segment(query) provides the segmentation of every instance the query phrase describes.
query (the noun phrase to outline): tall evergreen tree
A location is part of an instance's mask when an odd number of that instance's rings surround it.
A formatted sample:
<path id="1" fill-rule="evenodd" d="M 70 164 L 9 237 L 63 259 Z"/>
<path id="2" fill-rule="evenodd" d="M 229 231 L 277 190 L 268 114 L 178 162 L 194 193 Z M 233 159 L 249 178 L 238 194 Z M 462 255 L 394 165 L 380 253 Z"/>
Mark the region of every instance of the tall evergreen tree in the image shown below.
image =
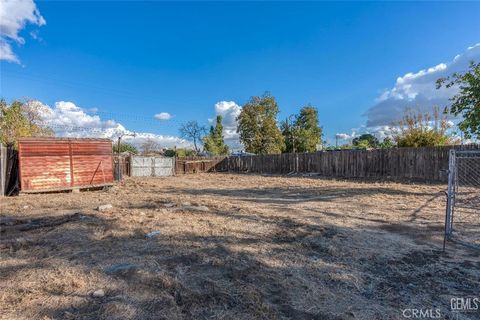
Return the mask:
<path id="1" fill-rule="evenodd" d="M 204 149 L 214 155 L 227 155 L 229 151 L 228 147 L 224 141 L 223 131 L 222 116 L 217 114 L 215 126 L 211 126 L 209 134 L 204 138 Z"/>
<path id="2" fill-rule="evenodd" d="M 259 154 L 276 154 L 281 153 L 285 146 L 284 138 L 281 133 L 277 125 L 277 117 L 279 110 L 276 100 L 271 94 L 266 93 L 262 96 L 254 96 L 244 105 L 240 114 L 237 119 L 238 123 L 237 131 L 240 136 L 240 140 L 244 145 L 247 152 Z"/>
<path id="3" fill-rule="evenodd" d="M 284 138 L 285 143 L 285 147 L 283 151 L 288 153 L 296 151 L 295 144 L 296 141 L 295 138 L 297 132 L 296 128 L 296 124 L 294 120 L 292 120 L 293 116 L 292 114 L 290 117 L 283 121 L 282 121 L 280 126 L 281 132 Z"/>

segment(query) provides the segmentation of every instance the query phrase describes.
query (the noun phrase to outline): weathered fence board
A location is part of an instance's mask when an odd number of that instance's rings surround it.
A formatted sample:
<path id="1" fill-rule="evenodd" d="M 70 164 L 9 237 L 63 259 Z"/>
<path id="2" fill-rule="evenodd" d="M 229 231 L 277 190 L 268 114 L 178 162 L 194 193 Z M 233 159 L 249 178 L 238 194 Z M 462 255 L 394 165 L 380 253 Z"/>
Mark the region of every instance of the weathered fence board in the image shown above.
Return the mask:
<path id="1" fill-rule="evenodd" d="M 312 153 L 296 153 L 273 155 L 236 156 L 205 158 L 194 157 L 177 159 L 176 173 L 210 172 L 217 171 L 227 172 L 273 174 L 311 173 L 327 177 L 350 178 L 368 178 L 402 180 L 412 180 L 430 182 L 446 182 L 448 165 L 448 154 L 450 149 L 454 148 L 458 150 L 480 150 L 480 145 L 466 145 L 464 146 L 456 146 L 417 148 L 407 148 L 364 150 L 351 150 L 327 151 Z"/>
<path id="2" fill-rule="evenodd" d="M 117 166 L 120 166 L 120 172 L 122 177 L 131 175 L 130 170 L 130 164 L 131 158 L 130 160 L 130 155 L 123 155 L 117 156 L 119 155 L 114 155 L 113 157 L 114 167 L 117 168 Z"/>
<path id="3" fill-rule="evenodd" d="M 175 170 L 176 174 L 200 173 L 201 172 L 214 172 L 221 162 L 227 158 L 225 156 L 213 157 L 198 157 L 192 156 L 194 157 L 186 157 L 176 158 Z"/>

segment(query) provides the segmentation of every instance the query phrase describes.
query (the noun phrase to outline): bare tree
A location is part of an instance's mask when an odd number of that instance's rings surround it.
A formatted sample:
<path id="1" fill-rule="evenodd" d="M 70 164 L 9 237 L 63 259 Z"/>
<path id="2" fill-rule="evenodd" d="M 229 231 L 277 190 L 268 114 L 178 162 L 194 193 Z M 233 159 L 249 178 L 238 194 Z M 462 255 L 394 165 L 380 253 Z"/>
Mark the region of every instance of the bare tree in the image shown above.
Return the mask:
<path id="1" fill-rule="evenodd" d="M 146 155 L 160 151 L 160 146 L 157 142 L 152 139 L 146 139 L 141 146 L 142 153 Z"/>
<path id="2" fill-rule="evenodd" d="M 199 125 L 197 121 L 191 121 L 184 123 L 180 128 L 180 133 L 181 137 L 185 139 L 190 140 L 193 142 L 195 151 L 198 153 L 200 151 L 199 146 L 203 138 L 206 133 L 206 129 L 205 126 L 203 126 Z"/>

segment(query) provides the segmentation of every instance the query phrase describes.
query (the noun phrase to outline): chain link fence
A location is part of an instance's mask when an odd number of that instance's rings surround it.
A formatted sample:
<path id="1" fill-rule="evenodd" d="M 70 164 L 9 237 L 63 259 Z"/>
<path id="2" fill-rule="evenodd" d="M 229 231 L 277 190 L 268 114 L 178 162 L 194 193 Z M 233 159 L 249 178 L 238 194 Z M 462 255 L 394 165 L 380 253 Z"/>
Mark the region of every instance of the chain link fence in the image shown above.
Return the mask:
<path id="1" fill-rule="evenodd" d="M 469 246 L 480 249 L 480 151 L 461 151 L 451 150 L 449 157 L 449 169 L 446 216 L 445 235 L 445 239 L 453 241 Z"/>

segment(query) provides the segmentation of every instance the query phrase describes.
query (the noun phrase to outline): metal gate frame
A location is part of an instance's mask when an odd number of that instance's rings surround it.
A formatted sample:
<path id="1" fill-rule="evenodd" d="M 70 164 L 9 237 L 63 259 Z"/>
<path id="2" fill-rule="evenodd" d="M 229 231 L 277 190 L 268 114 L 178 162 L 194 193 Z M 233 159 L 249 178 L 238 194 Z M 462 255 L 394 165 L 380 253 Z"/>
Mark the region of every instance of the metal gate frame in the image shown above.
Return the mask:
<path id="1" fill-rule="evenodd" d="M 480 150 L 457 150 L 453 149 L 449 151 L 448 183 L 447 193 L 446 191 L 447 198 L 445 222 L 445 226 L 444 249 L 445 251 L 445 245 L 447 240 L 458 243 L 465 246 L 480 250 L 480 244 L 469 243 L 455 238 L 454 230 L 454 221 L 456 204 L 457 196 L 459 185 L 458 170 L 457 157 L 460 155 L 477 155 L 480 162 Z M 479 218 L 480 220 L 480 206 L 479 209 Z M 480 182 L 480 176 L 479 178 L 477 182 Z"/>
<path id="2" fill-rule="evenodd" d="M 175 158 L 171 157 L 140 156 L 131 156 L 130 161 L 130 175 L 133 177 L 154 177 L 171 176 L 175 175 Z"/>

